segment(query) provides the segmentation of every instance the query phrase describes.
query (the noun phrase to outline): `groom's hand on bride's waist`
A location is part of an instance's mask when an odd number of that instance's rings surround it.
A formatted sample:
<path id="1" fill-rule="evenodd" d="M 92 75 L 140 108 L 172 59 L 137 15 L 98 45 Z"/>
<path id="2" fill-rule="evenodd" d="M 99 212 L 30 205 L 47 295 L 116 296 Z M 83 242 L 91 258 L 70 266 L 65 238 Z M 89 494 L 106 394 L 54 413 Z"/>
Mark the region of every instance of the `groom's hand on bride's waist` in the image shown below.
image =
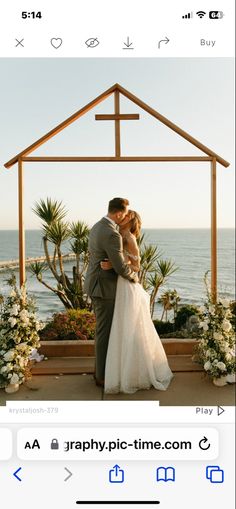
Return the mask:
<path id="1" fill-rule="evenodd" d="M 110 259 L 103 259 L 100 263 L 101 268 L 104 270 L 110 270 L 114 267 L 112 267 L 112 263 L 108 260 Z"/>

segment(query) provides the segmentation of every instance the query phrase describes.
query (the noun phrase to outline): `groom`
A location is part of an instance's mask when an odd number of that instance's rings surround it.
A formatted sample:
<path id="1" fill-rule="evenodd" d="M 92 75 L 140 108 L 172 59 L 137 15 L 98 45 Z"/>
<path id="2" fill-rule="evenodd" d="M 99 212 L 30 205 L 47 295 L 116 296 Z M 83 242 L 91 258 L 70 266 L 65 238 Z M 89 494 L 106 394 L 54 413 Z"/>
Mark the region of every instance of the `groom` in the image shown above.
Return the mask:
<path id="1" fill-rule="evenodd" d="M 89 250 L 90 258 L 84 286 L 85 293 L 91 297 L 96 318 L 96 368 L 95 377 L 97 385 L 104 386 L 105 366 L 109 338 L 114 309 L 116 289 L 118 274 L 134 283 L 138 281 L 137 275 L 124 260 L 122 238 L 117 228 L 127 215 L 129 203 L 128 199 L 118 198 L 114 198 L 109 203 L 107 215 L 104 217 L 91 228 L 89 239 Z M 101 270 L 100 262 L 108 258 L 112 265 L 112 269 L 108 270 Z"/>

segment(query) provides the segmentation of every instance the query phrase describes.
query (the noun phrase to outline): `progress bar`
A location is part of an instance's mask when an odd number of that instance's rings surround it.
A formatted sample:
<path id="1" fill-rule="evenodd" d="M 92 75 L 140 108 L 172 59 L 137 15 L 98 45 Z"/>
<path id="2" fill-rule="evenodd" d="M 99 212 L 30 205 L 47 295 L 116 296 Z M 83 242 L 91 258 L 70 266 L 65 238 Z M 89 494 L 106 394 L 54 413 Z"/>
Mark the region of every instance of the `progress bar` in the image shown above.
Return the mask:
<path id="1" fill-rule="evenodd" d="M 160 501 L 76 501 L 76 504 L 81 505 L 107 505 L 109 504 L 116 505 L 156 505 L 160 504 Z"/>

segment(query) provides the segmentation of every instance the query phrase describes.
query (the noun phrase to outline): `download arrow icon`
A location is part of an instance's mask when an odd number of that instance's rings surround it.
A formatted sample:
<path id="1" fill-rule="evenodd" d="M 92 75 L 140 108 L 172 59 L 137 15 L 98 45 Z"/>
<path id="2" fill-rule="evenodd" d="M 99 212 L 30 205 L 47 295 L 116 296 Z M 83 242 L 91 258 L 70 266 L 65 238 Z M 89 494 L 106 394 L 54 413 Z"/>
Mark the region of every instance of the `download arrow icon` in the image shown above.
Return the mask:
<path id="1" fill-rule="evenodd" d="M 131 42 L 130 41 L 129 37 L 127 37 L 127 41 L 125 43 L 124 41 L 125 48 L 122 49 L 133 49 L 135 48 L 131 48 L 131 47 L 133 43 Z"/>

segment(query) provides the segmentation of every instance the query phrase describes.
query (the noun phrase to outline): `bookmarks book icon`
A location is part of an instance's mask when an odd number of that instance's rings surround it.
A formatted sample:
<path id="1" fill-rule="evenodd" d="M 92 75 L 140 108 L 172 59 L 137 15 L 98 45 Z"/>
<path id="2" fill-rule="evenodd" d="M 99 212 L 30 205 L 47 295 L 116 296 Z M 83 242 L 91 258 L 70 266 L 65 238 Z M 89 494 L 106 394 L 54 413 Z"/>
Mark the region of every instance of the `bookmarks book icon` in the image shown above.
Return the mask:
<path id="1" fill-rule="evenodd" d="M 156 471 L 156 480 L 157 482 L 162 481 L 166 482 L 170 481 L 175 482 L 175 468 L 173 467 L 158 467 Z"/>

